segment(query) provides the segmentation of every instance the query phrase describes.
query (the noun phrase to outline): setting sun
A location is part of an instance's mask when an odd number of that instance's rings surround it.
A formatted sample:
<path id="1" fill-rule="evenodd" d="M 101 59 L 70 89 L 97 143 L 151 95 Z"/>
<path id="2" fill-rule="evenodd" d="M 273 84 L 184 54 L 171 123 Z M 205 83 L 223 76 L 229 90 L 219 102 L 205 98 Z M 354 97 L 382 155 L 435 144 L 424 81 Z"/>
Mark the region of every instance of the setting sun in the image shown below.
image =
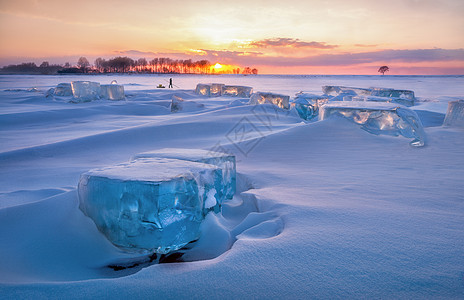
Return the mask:
<path id="1" fill-rule="evenodd" d="M 218 63 L 217 62 L 214 66 L 214 69 L 218 70 L 222 68 L 222 65 Z"/>

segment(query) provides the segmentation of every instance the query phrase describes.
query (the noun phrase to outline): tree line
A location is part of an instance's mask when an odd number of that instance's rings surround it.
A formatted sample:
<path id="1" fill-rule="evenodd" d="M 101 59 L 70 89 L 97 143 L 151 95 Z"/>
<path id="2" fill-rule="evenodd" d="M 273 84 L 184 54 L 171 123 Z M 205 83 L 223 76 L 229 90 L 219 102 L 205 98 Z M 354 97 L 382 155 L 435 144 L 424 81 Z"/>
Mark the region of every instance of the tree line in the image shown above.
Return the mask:
<path id="1" fill-rule="evenodd" d="M 39 66 L 34 63 L 24 63 L 16 65 L 12 65 L 6 66 L 1 69 L 2 73 L 19 73 L 42 74 L 71 73 L 167 73 L 190 74 L 215 74 L 219 73 L 236 74 L 259 74 L 256 68 L 245 67 L 242 71 L 240 68 L 229 68 L 219 71 L 215 70 L 212 64 L 207 60 L 192 61 L 191 59 L 181 60 L 183 59 L 173 59 L 165 57 L 149 60 L 142 58 L 135 60 L 128 57 L 115 57 L 107 60 L 100 57 L 95 60 L 92 66 L 86 57 L 80 57 L 74 67 L 69 63 L 62 65 L 51 65 L 45 61 Z"/>

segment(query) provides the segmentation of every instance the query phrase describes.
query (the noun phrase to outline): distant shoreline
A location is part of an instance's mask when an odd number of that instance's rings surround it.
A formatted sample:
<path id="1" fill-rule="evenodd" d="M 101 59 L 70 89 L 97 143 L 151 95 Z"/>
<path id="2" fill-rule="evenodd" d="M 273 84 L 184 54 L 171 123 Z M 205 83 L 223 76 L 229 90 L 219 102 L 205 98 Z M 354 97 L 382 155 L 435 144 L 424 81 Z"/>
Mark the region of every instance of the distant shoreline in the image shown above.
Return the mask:
<path id="1" fill-rule="evenodd" d="M 71 73 L 53 74 L 31 73 L 4 73 L 0 72 L 0 76 L 214 76 L 237 77 L 245 77 L 249 76 L 254 77 L 282 76 L 283 77 L 356 77 L 390 78 L 401 77 L 464 77 L 464 74 L 458 75 L 449 74 L 447 75 L 420 75 L 416 74 L 412 75 L 398 75 L 358 74 L 218 74 L 178 73 L 117 73 L 119 72 L 111 73 Z"/>

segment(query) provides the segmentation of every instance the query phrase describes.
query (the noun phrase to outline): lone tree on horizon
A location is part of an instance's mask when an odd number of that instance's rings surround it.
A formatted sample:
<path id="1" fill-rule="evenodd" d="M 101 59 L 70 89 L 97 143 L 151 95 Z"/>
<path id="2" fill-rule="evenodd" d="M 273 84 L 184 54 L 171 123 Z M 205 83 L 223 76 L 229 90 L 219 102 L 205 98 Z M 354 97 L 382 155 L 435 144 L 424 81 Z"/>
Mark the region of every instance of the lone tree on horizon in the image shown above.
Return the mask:
<path id="1" fill-rule="evenodd" d="M 383 76 L 384 74 L 384 73 L 389 71 L 389 67 L 387 66 L 381 66 L 378 71 L 378 72 L 382 73 Z"/>

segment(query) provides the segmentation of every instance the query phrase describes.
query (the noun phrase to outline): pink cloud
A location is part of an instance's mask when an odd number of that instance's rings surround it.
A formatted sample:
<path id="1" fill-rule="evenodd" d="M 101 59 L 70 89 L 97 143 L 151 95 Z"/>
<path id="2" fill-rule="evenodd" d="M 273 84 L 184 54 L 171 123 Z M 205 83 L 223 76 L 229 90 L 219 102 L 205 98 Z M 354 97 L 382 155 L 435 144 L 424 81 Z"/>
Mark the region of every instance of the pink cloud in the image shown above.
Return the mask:
<path id="1" fill-rule="evenodd" d="M 338 45 L 330 45 L 323 42 L 319 42 L 313 41 L 309 42 L 301 41 L 300 39 L 286 38 L 274 38 L 272 39 L 267 39 L 251 42 L 249 45 L 252 47 L 258 48 L 279 47 L 284 47 L 305 48 L 328 49 L 332 49 L 338 47 Z"/>

